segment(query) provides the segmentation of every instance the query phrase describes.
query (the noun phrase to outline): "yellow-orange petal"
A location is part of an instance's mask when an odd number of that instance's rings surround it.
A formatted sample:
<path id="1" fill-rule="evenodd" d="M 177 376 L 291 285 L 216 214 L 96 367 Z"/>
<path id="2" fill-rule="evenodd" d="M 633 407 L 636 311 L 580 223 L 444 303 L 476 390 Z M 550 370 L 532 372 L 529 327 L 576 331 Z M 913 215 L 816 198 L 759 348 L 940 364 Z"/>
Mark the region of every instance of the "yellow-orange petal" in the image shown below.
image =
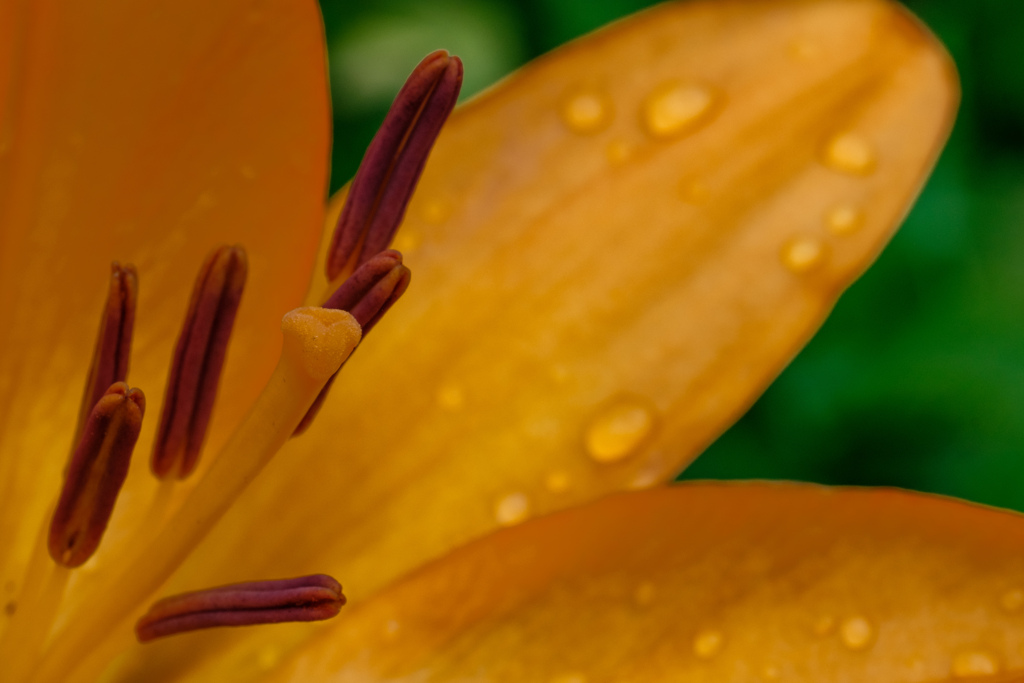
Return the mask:
<path id="1" fill-rule="evenodd" d="M 117 0 L 113 2 L 0 2 L 0 387 L 0 538 L 5 539 L 4 558 L 18 566 L 46 505 L 58 489 L 94 341 L 110 260 L 135 263 L 141 288 L 130 380 L 153 397 L 162 396 L 176 333 L 186 310 L 192 279 L 211 247 L 238 242 L 248 248 L 252 269 L 234 333 L 207 448 L 218 449 L 272 371 L 281 341 L 277 329 L 282 313 L 300 303 L 322 226 L 329 137 L 329 110 L 319 9 L 312 0 L 139 3 Z M 144 466 L 131 474 L 126 490 L 148 493 Z M 137 450 L 148 453 L 155 422 L 145 428 Z M 0 580 L 19 582 L 17 571 L 0 563 Z"/>
<path id="2" fill-rule="evenodd" d="M 415 245 L 406 258 L 414 276 L 409 291 L 347 365 L 323 411 L 306 434 L 292 441 L 177 577 L 178 586 L 229 581 L 240 557 L 266 575 L 295 575 L 321 567 L 343 578 L 353 605 L 398 574 L 486 532 L 614 491 L 669 480 L 750 404 L 820 324 L 842 289 L 873 259 L 907 209 L 948 132 L 957 97 L 956 77 L 942 47 L 899 5 L 879 0 L 733 0 L 669 4 L 615 25 L 538 61 L 457 111 L 430 159 L 402 232 Z M 567 126 L 560 109 L 566 95 L 584 86 L 603 89 L 615 115 L 601 131 L 578 134 Z M 830 207 L 853 202 L 863 211 L 860 227 L 840 238 L 825 222 Z M 252 519 L 261 519 L 259 543 L 252 543 Z M 807 44 L 819 51 L 812 60 L 795 48 Z"/>
<path id="3" fill-rule="evenodd" d="M 802 485 L 702 483 L 621 495 L 491 535 L 423 568 L 321 629 L 318 637 L 265 681 L 543 681 L 792 681 L 796 682 L 998 680 L 1001 673 L 1024 677 L 1024 615 L 1003 608 L 1000 596 L 1024 585 L 1019 548 L 1024 541 L 1024 517 L 952 500 L 893 490 L 840 490 Z"/>

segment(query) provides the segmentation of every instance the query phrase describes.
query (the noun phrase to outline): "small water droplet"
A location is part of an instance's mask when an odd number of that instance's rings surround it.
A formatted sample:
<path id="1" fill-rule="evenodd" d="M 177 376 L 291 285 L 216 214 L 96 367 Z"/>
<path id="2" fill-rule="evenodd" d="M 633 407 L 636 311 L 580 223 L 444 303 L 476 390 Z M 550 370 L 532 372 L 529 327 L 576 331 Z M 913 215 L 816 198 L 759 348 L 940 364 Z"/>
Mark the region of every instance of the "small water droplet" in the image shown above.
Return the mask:
<path id="1" fill-rule="evenodd" d="M 703 182 L 699 180 L 693 181 L 683 181 L 680 187 L 680 197 L 686 202 L 691 204 L 700 205 L 705 203 L 709 197 L 710 192 L 708 186 Z"/>
<path id="2" fill-rule="evenodd" d="M 839 236 L 849 235 L 856 231 L 861 227 L 863 220 L 863 215 L 857 208 L 851 205 L 840 205 L 831 209 L 826 216 L 826 223 L 829 230 L 832 234 Z"/>
<path id="3" fill-rule="evenodd" d="M 628 160 L 632 155 L 635 147 L 629 142 L 620 139 L 611 141 L 606 148 L 606 155 L 609 161 L 613 164 L 621 164 Z"/>
<path id="4" fill-rule="evenodd" d="M 4 611 L 6 615 L 11 616 L 16 612 L 17 608 L 17 603 L 12 600 L 5 603 L 4 607 Z"/>
<path id="5" fill-rule="evenodd" d="M 875 162 L 875 153 L 867 140 L 855 133 L 843 133 L 831 139 L 825 149 L 825 162 L 829 167 L 842 172 L 859 175 L 867 175 L 873 170 Z"/>
<path id="6" fill-rule="evenodd" d="M 724 642 L 724 638 L 721 632 L 716 630 L 709 629 L 699 632 L 695 637 L 693 643 L 693 651 L 696 656 L 701 659 L 709 659 L 715 656 L 721 649 Z"/>
<path id="7" fill-rule="evenodd" d="M 957 653 L 953 658 L 952 667 L 952 675 L 957 678 L 966 678 L 993 675 L 999 672 L 998 660 L 989 653 L 982 650 L 970 650 Z"/>
<path id="8" fill-rule="evenodd" d="M 601 463 L 612 463 L 623 459 L 635 451 L 651 431 L 654 425 L 654 411 L 647 402 L 635 397 L 625 397 L 617 400 L 601 409 L 590 422 L 585 434 L 585 449 L 592 459 Z"/>
<path id="9" fill-rule="evenodd" d="M 568 368 L 561 364 L 553 364 L 549 369 L 549 375 L 553 381 L 559 384 L 565 383 L 570 377 L 570 372 Z"/>
<path id="10" fill-rule="evenodd" d="M 643 107 L 643 118 L 647 131 L 654 137 L 663 138 L 679 134 L 685 131 L 694 129 L 711 111 L 714 100 L 714 94 L 708 87 L 695 83 L 681 83 L 677 82 L 663 85 L 654 91 L 645 101 Z"/>
<path id="11" fill-rule="evenodd" d="M 383 625 L 382 631 L 383 635 L 386 640 L 394 640 L 398 635 L 400 629 L 400 625 L 398 621 L 394 619 L 390 619 Z"/>
<path id="12" fill-rule="evenodd" d="M 452 384 L 447 384 L 439 388 L 436 396 L 437 404 L 443 409 L 449 411 L 456 411 L 460 409 L 464 406 L 465 400 L 464 392 L 459 386 Z"/>
<path id="13" fill-rule="evenodd" d="M 1006 611 L 1011 613 L 1016 612 L 1024 605 L 1024 591 L 1018 588 L 1012 588 L 1003 593 L 1000 599 L 1000 606 Z"/>
<path id="14" fill-rule="evenodd" d="M 811 237 L 798 237 L 787 242 L 781 253 L 783 264 L 790 270 L 797 274 L 808 272 L 820 264 L 824 256 L 824 246 L 819 239 Z"/>
<path id="15" fill-rule="evenodd" d="M 398 232 L 393 241 L 391 247 L 392 248 L 407 255 L 415 251 L 421 243 L 421 238 L 418 232 L 408 229 L 403 229 Z"/>
<path id="16" fill-rule="evenodd" d="M 813 629 L 815 634 L 819 636 L 825 636 L 831 633 L 835 626 L 835 618 L 830 615 L 822 615 L 815 623 Z"/>
<path id="17" fill-rule="evenodd" d="M 267 671 L 275 667 L 280 660 L 280 651 L 274 647 L 269 646 L 261 649 L 257 655 L 257 665 L 262 671 Z"/>
<path id="18" fill-rule="evenodd" d="M 561 108 L 561 116 L 566 125 L 574 132 L 581 134 L 593 134 L 605 128 L 611 120 L 613 115 L 613 106 L 605 94 L 595 91 L 589 90 L 575 93 L 564 101 Z"/>
<path id="19" fill-rule="evenodd" d="M 529 515 L 529 500 L 525 494 L 521 492 L 513 492 L 502 497 L 497 501 L 494 507 L 494 513 L 496 521 L 503 526 L 511 526 L 519 523 L 525 520 Z"/>
<path id="20" fill-rule="evenodd" d="M 781 671 L 779 667 L 773 664 L 767 664 L 762 670 L 762 677 L 767 680 L 778 680 L 781 676 Z"/>
<path id="21" fill-rule="evenodd" d="M 444 200 L 438 199 L 434 199 L 425 202 L 422 206 L 420 213 L 423 220 L 427 223 L 433 225 L 438 225 L 446 221 L 450 216 L 452 212 L 452 207 L 450 203 Z"/>
<path id="22" fill-rule="evenodd" d="M 570 478 L 568 473 L 562 470 L 556 470 L 547 474 L 545 478 L 545 486 L 547 490 L 553 493 L 561 493 L 566 491 L 570 486 Z"/>
<path id="23" fill-rule="evenodd" d="M 654 583 L 650 581 L 643 581 L 635 588 L 633 597 L 635 604 L 640 607 L 648 607 L 653 603 L 656 591 Z"/>
<path id="24" fill-rule="evenodd" d="M 870 622 L 862 616 L 854 616 L 846 619 L 840 624 L 839 632 L 842 643 L 847 647 L 853 650 L 860 650 L 866 648 L 872 641 L 874 634 L 874 630 Z"/>
<path id="25" fill-rule="evenodd" d="M 248 165 L 242 165 L 239 170 L 241 176 L 247 180 L 251 180 L 255 179 L 256 175 L 256 171 L 252 166 Z"/>
<path id="26" fill-rule="evenodd" d="M 587 679 L 585 675 L 581 673 L 574 672 L 572 673 L 568 673 L 555 676 L 550 679 L 550 683 L 586 683 Z"/>

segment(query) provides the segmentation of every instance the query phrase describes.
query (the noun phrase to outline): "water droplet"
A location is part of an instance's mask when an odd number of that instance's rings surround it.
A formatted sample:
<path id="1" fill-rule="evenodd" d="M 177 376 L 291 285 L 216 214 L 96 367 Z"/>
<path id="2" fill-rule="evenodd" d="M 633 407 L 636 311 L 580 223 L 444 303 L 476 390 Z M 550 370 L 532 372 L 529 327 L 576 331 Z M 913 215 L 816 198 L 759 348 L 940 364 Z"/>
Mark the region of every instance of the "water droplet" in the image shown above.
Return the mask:
<path id="1" fill-rule="evenodd" d="M 465 397 L 463 391 L 459 386 L 453 384 L 444 385 L 438 389 L 436 397 L 437 403 L 442 409 L 449 411 L 456 411 L 462 408 L 465 402 Z"/>
<path id="2" fill-rule="evenodd" d="M 720 631 L 708 629 L 700 632 L 695 636 L 693 643 L 693 651 L 696 656 L 701 659 L 709 659 L 715 656 L 720 650 L 724 642 L 723 634 Z"/>
<path id="3" fill-rule="evenodd" d="M 550 679 L 550 683 L 586 683 L 587 679 L 584 674 L 574 672 L 555 676 Z"/>
<path id="4" fill-rule="evenodd" d="M 435 199 L 424 202 L 420 214 L 423 220 L 427 223 L 433 225 L 439 225 L 448 219 L 452 212 L 452 207 L 449 202 L 439 199 Z"/>
<path id="5" fill-rule="evenodd" d="M 787 242 L 782 251 L 782 260 L 785 266 L 794 273 L 806 273 L 820 264 L 824 256 L 824 246 L 818 239 L 811 237 L 798 237 Z"/>
<path id="6" fill-rule="evenodd" d="M 999 668 L 997 660 L 990 653 L 980 650 L 969 650 L 958 653 L 954 656 L 952 664 L 952 675 L 957 678 L 968 678 L 998 674 Z"/>
<path id="7" fill-rule="evenodd" d="M 17 609 L 17 602 L 12 600 L 5 603 L 4 608 L 4 613 L 9 616 L 13 615 Z"/>
<path id="8" fill-rule="evenodd" d="M 839 633 L 842 643 L 847 647 L 853 650 L 860 650 L 866 648 L 871 642 L 874 635 L 874 631 L 870 622 L 865 618 L 861 616 L 856 616 L 845 619 L 840 625 Z"/>
<path id="9" fill-rule="evenodd" d="M 875 163 L 875 155 L 869 142 L 859 135 L 852 133 L 843 133 L 832 138 L 827 145 L 825 151 L 825 162 L 829 167 L 842 172 L 860 175 L 867 175 L 872 171 Z"/>
<path id="10" fill-rule="evenodd" d="M 417 249 L 421 242 L 421 238 L 419 233 L 409 229 L 403 229 L 398 232 L 393 241 L 390 247 L 405 254 L 411 253 Z"/>
<path id="11" fill-rule="evenodd" d="M 261 649 L 257 655 L 257 665 L 262 671 L 267 671 L 275 667 L 280 660 L 281 653 L 276 647 L 269 646 Z"/>
<path id="12" fill-rule="evenodd" d="M 504 496 L 497 501 L 494 507 L 494 513 L 496 521 L 503 526 L 511 526 L 519 523 L 525 520 L 529 515 L 529 500 L 525 494 L 521 492 L 514 492 Z"/>
<path id="13" fill-rule="evenodd" d="M 603 93 L 588 90 L 576 93 L 563 102 L 561 110 L 561 116 L 566 125 L 573 131 L 580 134 L 593 134 L 605 128 L 612 119 L 613 108 L 611 103 Z"/>
<path id="14" fill-rule="evenodd" d="M 390 641 L 395 639 L 398 635 L 400 629 L 400 625 L 398 621 L 394 619 L 390 619 L 383 625 L 382 632 L 385 639 Z"/>
<path id="15" fill-rule="evenodd" d="M 1012 613 L 1018 611 L 1024 604 L 1024 591 L 1018 588 L 1014 588 L 1004 592 L 1000 599 L 1000 606 L 1006 611 Z"/>
<path id="16" fill-rule="evenodd" d="M 781 671 L 779 667 L 773 664 L 767 664 L 762 670 L 762 677 L 767 680 L 778 680 L 781 676 Z"/>
<path id="17" fill-rule="evenodd" d="M 632 156 L 634 149 L 632 144 L 624 140 L 613 140 L 606 146 L 606 155 L 609 161 L 613 164 L 620 164 L 625 162 Z"/>
<path id="18" fill-rule="evenodd" d="M 832 632 L 835 626 L 835 618 L 830 615 L 822 615 L 815 623 L 813 629 L 816 635 L 821 636 L 825 636 Z"/>
<path id="19" fill-rule="evenodd" d="M 826 216 L 826 223 L 830 232 L 838 236 L 842 236 L 850 234 L 858 230 L 862 224 L 863 220 L 863 215 L 856 207 L 849 205 L 840 205 L 831 209 Z"/>
<path id="20" fill-rule="evenodd" d="M 256 171 L 252 166 L 248 165 L 242 165 L 239 170 L 241 176 L 247 180 L 251 180 L 255 179 L 256 175 Z"/>
<path id="21" fill-rule="evenodd" d="M 642 607 L 648 607 L 653 603 L 655 596 L 655 586 L 653 582 L 649 581 L 643 581 L 635 588 L 633 598 L 637 606 Z"/>
<path id="22" fill-rule="evenodd" d="M 556 470 L 547 474 L 545 478 L 545 486 L 547 490 L 553 493 L 561 493 L 566 491 L 570 486 L 570 478 L 568 473 L 562 470 Z"/>
<path id="23" fill-rule="evenodd" d="M 672 136 L 694 128 L 710 113 L 714 100 L 714 94 L 708 87 L 694 83 L 669 83 L 658 88 L 645 101 L 643 107 L 643 119 L 647 130 L 652 136 L 662 138 Z"/>
<path id="24" fill-rule="evenodd" d="M 648 403 L 637 397 L 625 397 L 615 401 L 601 409 L 591 421 L 585 432 L 585 449 L 592 459 L 601 463 L 612 463 L 623 459 L 635 451 L 651 431 L 654 425 L 654 410 Z"/>
<path id="25" fill-rule="evenodd" d="M 680 195 L 683 200 L 688 203 L 698 205 L 704 204 L 708 199 L 710 192 L 708 186 L 700 180 L 694 181 L 684 181 L 680 187 Z"/>

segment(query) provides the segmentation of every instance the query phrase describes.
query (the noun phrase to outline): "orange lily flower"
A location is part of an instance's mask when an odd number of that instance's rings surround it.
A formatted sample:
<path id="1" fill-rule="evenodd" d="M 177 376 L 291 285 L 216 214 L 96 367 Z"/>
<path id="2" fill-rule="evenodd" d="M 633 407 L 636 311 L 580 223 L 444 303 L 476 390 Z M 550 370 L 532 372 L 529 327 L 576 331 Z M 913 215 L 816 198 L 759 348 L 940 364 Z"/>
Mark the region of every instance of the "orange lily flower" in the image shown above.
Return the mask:
<path id="1" fill-rule="evenodd" d="M 545 56 L 455 112 L 433 152 L 395 243 L 415 275 L 414 287 L 346 366 L 308 431 L 289 439 L 319 393 L 360 341 L 360 328 L 347 313 L 297 305 L 322 303 L 335 285 L 323 273 L 342 196 L 324 208 L 329 127 L 320 18 L 313 2 L 63 5 L 0 2 L 0 391 L 0 568 L 5 604 L 0 663 L 12 680 L 547 680 L 939 680 L 1024 670 L 1016 542 L 1024 523 L 1012 515 L 913 494 L 754 484 L 664 486 L 752 402 L 821 323 L 838 295 L 876 256 L 912 201 L 948 133 L 957 99 L 956 76 L 941 46 L 906 11 L 886 0 L 728 0 L 667 4 Z M 127 475 L 100 544 L 73 569 L 49 559 L 77 551 L 81 536 L 65 523 L 47 553 L 47 531 L 72 442 L 85 443 L 98 410 L 79 407 L 108 261 L 132 262 L 138 275 L 137 324 L 128 378 L 159 406 L 194 275 L 212 248 L 243 244 L 249 270 L 200 463 L 189 478 L 159 481 L 136 462 Z M 331 622 L 203 631 L 138 645 L 131 626 L 156 598 L 227 583 L 293 576 L 326 570 L 344 581 L 350 606 Z M 167 442 L 127 388 L 100 387 L 106 419 L 128 426 L 137 456 Z M 122 269 L 111 315 L 130 320 L 134 273 Z M 331 579 L 302 588 L 337 595 Z M 220 251 L 230 275 L 241 257 Z"/>

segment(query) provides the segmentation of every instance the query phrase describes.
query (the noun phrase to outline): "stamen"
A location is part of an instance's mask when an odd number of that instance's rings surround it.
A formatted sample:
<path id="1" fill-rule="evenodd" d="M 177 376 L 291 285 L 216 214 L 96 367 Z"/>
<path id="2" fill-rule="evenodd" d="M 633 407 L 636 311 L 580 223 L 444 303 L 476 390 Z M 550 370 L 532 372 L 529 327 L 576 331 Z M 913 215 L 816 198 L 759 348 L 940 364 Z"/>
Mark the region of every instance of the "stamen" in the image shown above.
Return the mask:
<path id="1" fill-rule="evenodd" d="M 156 602 L 136 624 L 136 635 L 140 642 L 194 630 L 216 627 L 325 620 L 336 616 L 346 601 L 340 584 L 330 576 L 320 574 L 289 579 L 240 583 L 172 596 Z"/>
<path id="2" fill-rule="evenodd" d="M 407 289 L 411 276 L 410 270 L 402 264 L 402 254 L 394 250 L 385 250 L 370 259 L 345 280 L 323 305 L 324 308 L 349 311 L 361 326 L 364 340 L 366 335 Z M 293 437 L 302 434 L 312 423 L 322 406 L 337 374 L 336 372 L 325 385 L 295 430 Z"/>
<path id="3" fill-rule="evenodd" d="M 152 471 L 161 480 L 174 473 L 180 479 L 187 477 L 196 467 L 209 423 L 228 344 L 247 276 L 247 260 L 245 252 L 241 246 L 223 246 L 213 251 L 204 263 L 197 277 L 189 307 L 175 350 L 151 460 Z"/>
<path id="4" fill-rule="evenodd" d="M 404 215 L 407 205 L 441 127 L 454 107 L 461 87 L 463 72 L 462 62 L 441 49 L 429 55 L 417 66 L 396 98 L 380 129 L 369 146 L 355 177 L 331 241 L 326 262 L 327 278 L 333 282 L 349 267 L 356 267 L 387 248 Z"/>
<path id="5" fill-rule="evenodd" d="M 138 389 L 131 389 L 121 381 L 112 385 L 96 404 L 85 425 L 82 436 L 68 466 L 62 491 L 50 525 L 48 546 L 51 557 L 59 564 L 66 567 L 76 567 L 88 560 L 99 544 L 128 471 L 132 451 L 138 438 L 145 408 L 144 394 Z"/>
<path id="6" fill-rule="evenodd" d="M 79 443 L 85 423 L 96 404 L 112 384 L 125 381 L 127 377 L 138 290 L 138 281 L 135 267 L 129 263 L 122 267 L 116 260 L 111 266 L 108 295 L 103 311 L 93 358 L 84 391 L 77 424 L 72 444 L 72 449 Z"/>

